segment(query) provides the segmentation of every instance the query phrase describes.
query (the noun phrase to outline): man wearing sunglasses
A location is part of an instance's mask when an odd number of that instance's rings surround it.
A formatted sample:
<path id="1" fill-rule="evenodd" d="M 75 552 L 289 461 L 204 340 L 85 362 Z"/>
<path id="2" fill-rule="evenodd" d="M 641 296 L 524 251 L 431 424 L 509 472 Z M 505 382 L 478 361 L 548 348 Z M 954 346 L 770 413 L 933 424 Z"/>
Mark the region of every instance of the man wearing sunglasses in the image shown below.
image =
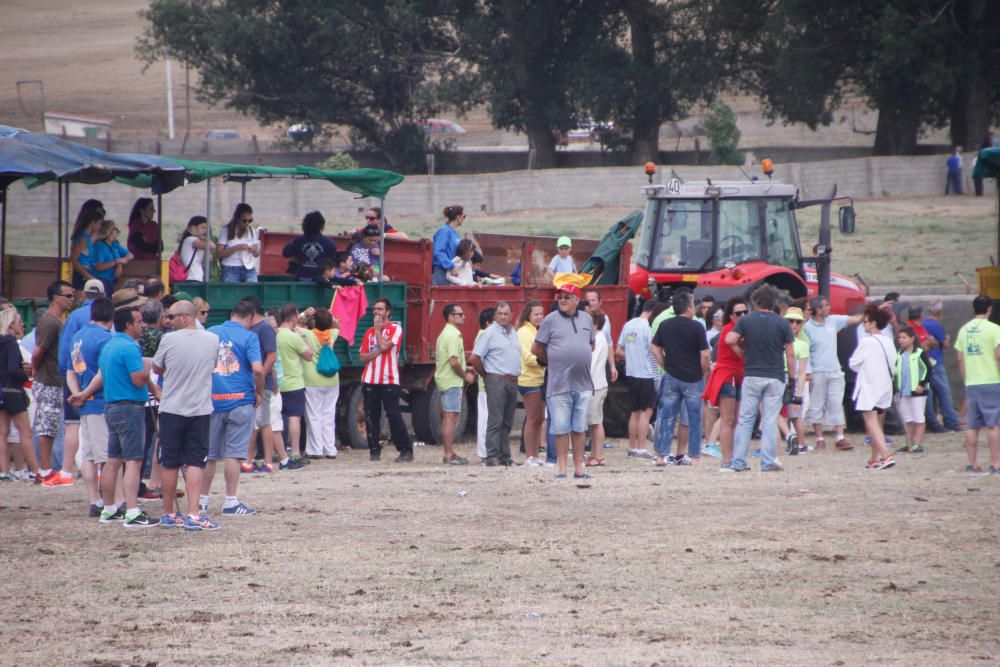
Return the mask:
<path id="1" fill-rule="evenodd" d="M 584 470 L 585 440 L 589 425 L 588 410 L 594 387 L 591 375 L 591 365 L 595 334 L 592 318 L 579 308 L 581 294 L 580 287 L 567 283 L 556 290 L 557 310 L 547 315 L 539 327 L 531 352 L 541 361 L 547 363 L 546 402 L 550 420 L 550 429 L 556 440 L 558 473 L 556 479 L 566 479 L 568 471 L 568 451 L 572 440 L 575 479 L 588 479 L 592 476 Z"/>
<path id="2" fill-rule="evenodd" d="M 52 470 L 52 456 L 53 444 L 60 431 L 62 414 L 64 378 L 59 371 L 59 341 L 63 325 L 63 316 L 73 308 L 74 292 L 71 284 L 60 280 L 52 283 L 47 287 L 48 308 L 36 325 L 36 345 L 32 354 L 33 382 L 32 389 L 36 403 L 36 410 L 33 430 L 38 437 L 40 453 L 39 467 L 42 479 L 36 479 L 37 483 L 46 482 L 60 473 Z M 72 471 L 72 462 L 67 463 Z"/>
<path id="3" fill-rule="evenodd" d="M 212 374 L 216 364 L 220 338 L 215 334 L 196 327 L 196 308 L 190 301 L 178 301 L 172 305 L 166 316 L 174 330 L 163 336 L 153 360 L 153 370 L 163 378 L 163 389 L 158 418 L 159 424 L 161 476 L 164 511 L 162 525 L 169 528 L 182 527 L 191 531 L 214 530 L 220 526 L 208 518 L 199 506 L 199 496 L 202 490 L 203 472 L 209 452 L 209 434 L 212 409 Z M 185 478 L 188 506 L 187 515 L 173 514 L 178 473 L 181 466 L 188 466 Z"/>

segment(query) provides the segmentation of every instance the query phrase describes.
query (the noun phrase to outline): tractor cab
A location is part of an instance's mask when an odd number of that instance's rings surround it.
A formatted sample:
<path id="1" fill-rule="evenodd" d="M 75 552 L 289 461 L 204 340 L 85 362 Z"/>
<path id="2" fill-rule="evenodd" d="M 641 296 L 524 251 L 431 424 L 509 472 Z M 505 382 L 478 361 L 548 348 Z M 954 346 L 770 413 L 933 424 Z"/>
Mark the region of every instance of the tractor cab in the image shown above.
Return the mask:
<path id="1" fill-rule="evenodd" d="M 760 284 L 766 282 L 786 291 L 794 298 L 824 293 L 838 313 L 865 302 L 865 292 L 851 279 L 829 274 L 829 206 L 835 198 L 835 189 L 827 199 L 805 202 L 799 201 L 795 185 L 747 178 L 743 181 L 684 183 L 675 178 L 662 185 L 650 185 L 644 188 L 647 204 L 629 282 L 632 293 L 648 299 L 663 287 L 688 286 L 696 295 L 711 294 L 718 300 L 747 295 Z M 795 210 L 811 204 L 823 204 L 827 238 L 815 247 L 815 256 L 804 256 L 801 250 Z M 841 229 L 849 221 L 853 229 L 853 207 L 841 210 Z M 828 283 L 826 293 L 821 288 L 824 269 Z"/>

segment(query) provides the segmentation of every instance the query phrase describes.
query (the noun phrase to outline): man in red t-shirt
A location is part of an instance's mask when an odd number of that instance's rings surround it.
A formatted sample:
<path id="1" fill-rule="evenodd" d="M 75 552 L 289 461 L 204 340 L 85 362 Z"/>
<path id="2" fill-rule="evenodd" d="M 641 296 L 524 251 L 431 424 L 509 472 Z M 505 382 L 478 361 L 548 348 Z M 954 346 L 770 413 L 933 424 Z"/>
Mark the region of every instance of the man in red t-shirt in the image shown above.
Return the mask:
<path id="1" fill-rule="evenodd" d="M 375 301 L 373 307 L 373 326 L 366 331 L 361 341 L 360 359 L 365 365 L 362 381 L 367 437 L 371 462 L 381 459 L 381 419 L 383 409 L 387 418 L 393 443 L 400 453 L 394 462 L 410 462 L 414 460 L 413 447 L 399 408 L 400 389 L 398 357 L 398 349 L 402 341 L 402 327 L 390 321 L 391 303 L 388 299 L 382 298 Z"/>

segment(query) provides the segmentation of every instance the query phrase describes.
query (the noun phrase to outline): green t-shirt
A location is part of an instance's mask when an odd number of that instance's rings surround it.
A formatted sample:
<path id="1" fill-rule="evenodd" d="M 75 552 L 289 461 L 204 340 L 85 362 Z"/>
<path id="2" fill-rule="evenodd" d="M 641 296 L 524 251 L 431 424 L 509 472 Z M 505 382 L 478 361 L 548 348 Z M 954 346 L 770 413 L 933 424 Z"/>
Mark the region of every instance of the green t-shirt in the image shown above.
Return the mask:
<path id="1" fill-rule="evenodd" d="M 803 340 L 801 337 L 796 337 L 793 343 L 793 354 L 796 361 L 803 359 L 808 359 L 810 356 L 810 345 L 808 339 Z M 786 373 L 788 373 L 787 362 L 787 357 L 783 354 L 783 361 Z"/>
<path id="2" fill-rule="evenodd" d="M 994 384 L 1000 383 L 1000 370 L 997 363 L 995 350 L 1000 344 L 1000 327 L 986 319 L 976 317 L 961 328 L 955 342 L 956 350 L 963 355 L 965 370 L 965 382 L 967 386 Z"/>
<path id="3" fill-rule="evenodd" d="M 447 323 L 436 341 L 435 354 L 436 369 L 435 374 L 435 383 L 439 391 L 444 391 L 451 388 L 464 387 L 464 379 L 456 374 L 449 361 L 452 356 L 456 357 L 464 372 L 466 367 L 463 338 L 459 329 L 451 324 Z"/>
<path id="4" fill-rule="evenodd" d="M 660 324 L 664 321 L 675 316 L 673 307 L 670 306 L 656 317 L 651 324 L 652 337 L 655 337 Z"/>
<path id="5" fill-rule="evenodd" d="M 289 329 L 282 327 L 278 329 L 276 339 L 278 356 L 280 360 L 283 374 L 281 388 L 282 392 L 296 391 L 305 387 L 302 354 L 307 348 L 306 343 L 300 335 Z"/>
<path id="6" fill-rule="evenodd" d="M 305 386 L 310 387 L 330 387 L 339 386 L 339 372 L 331 377 L 320 374 L 317 369 L 322 344 L 313 331 L 308 331 L 306 334 L 307 343 L 313 354 L 312 360 L 307 362 L 301 362 Z M 335 342 L 339 333 L 338 329 L 330 330 L 331 341 Z"/>

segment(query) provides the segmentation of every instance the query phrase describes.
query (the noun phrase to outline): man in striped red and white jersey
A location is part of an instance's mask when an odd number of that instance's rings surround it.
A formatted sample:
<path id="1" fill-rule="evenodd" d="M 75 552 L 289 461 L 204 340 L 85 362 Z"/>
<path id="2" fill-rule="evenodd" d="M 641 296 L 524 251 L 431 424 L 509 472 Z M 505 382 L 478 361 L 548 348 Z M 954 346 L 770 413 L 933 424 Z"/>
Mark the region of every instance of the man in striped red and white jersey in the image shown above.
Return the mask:
<path id="1" fill-rule="evenodd" d="M 366 331 L 361 342 L 360 359 L 365 365 L 362 378 L 367 437 L 371 462 L 381 459 L 381 417 L 384 409 L 387 418 L 393 443 L 400 453 L 394 462 L 413 462 L 413 446 L 402 417 L 399 404 L 400 388 L 398 357 L 399 346 L 402 342 L 402 327 L 390 321 L 391 301 L 382 297 L 373 303 L 373 326 Z"/>

